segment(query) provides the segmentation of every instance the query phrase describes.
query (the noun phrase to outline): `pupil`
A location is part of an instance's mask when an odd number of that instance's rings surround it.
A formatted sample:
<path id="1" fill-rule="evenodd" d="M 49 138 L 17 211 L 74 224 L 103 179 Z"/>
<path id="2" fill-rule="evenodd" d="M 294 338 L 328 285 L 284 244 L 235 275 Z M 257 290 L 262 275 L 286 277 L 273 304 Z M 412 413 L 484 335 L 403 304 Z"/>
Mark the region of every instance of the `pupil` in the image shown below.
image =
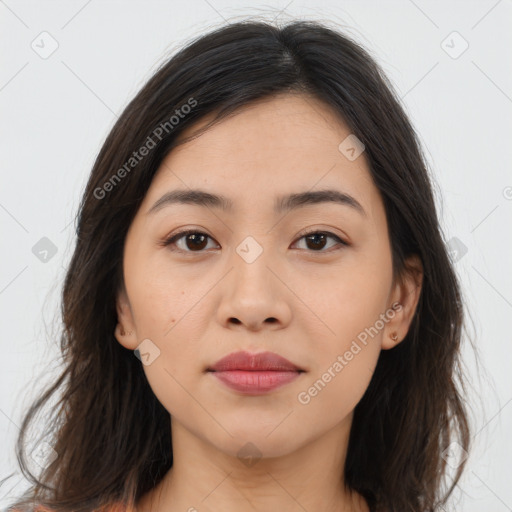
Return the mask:
<path id="1" fill-rule="evenodd" d="M 324 244 L 320 244 L 320 246 L 318 246 L 317 241 L 318 243 L 317 237 L 325 237 L 325 235 L 323 234 L 312 234 L 314 235 L 309 235 L 307 238 L 311 240 L 313 239 L 317 240 L 314 243 L 315 247 L 318 248 L 323 248 L 324 246 Z M 324 241 L 325 243 L 325 240 Z"/>
<path id="2" fill-rule="evenodd" d="M 199 248 L 199 249 L 204 248 L 200 245 L 203 244 L 204 246 L 204 239 L 207 238 L 203 235 L 191 234 L 188 236 L 188 240 L 192 239 L 193 241 L 193 245 L 196 249 Z M 198 240 L 201 238 L 203 238 L 202 242 Z"/>

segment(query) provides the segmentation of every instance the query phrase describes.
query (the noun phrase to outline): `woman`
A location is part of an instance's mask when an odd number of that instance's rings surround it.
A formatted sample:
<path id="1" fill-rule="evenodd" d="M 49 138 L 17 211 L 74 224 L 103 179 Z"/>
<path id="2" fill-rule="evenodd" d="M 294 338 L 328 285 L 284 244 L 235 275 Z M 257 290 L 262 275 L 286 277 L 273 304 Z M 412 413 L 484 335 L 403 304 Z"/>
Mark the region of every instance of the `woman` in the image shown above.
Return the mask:
<path id="1" fill-rule="evenodd" d="M 186 510 L 433 511 L 446 502 L 462 473 L 470 438 L 459 363 L 463 310 L 460 287 L 441 234 L 428 172 L 418 139 L 386 77 L 365 50 L 344 35 L 319 23 L 300 21 L 279 28 L 263 21 L 230 24 L 195 40 L 163 65 L 129 104 L 107 138 L 94 165 L 78 213 L 76 246 L 63 289 L 63 373 L 25 416 L 16 449 L 23 464 L 26 432 L 37 411 L 58 391 L 62 394 L 47 423 L 55 428 L 48 440 L 43 473 L 33 479 L 34 486 L 11 508 L 22 511 L 36 503 L 41 510 L 77 511 L 126 509 L 141 512 Z M 447 461 L 457 470 L 446 488 Z"/>

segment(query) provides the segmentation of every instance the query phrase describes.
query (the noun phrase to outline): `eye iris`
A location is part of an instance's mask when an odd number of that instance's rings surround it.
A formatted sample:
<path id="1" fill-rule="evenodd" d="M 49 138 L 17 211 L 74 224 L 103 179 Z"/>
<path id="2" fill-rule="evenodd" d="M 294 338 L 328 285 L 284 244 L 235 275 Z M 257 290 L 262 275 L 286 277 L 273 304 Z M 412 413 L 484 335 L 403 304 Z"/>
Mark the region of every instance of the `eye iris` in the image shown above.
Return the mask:
<path id="1" fill-rule="evenodd" d="M 315 233 L 310 235 L 306 236 L 306 240 L 310 241 L 314 240 L 313 248 L 320 249 L 318 248 L 322 249 L 325 246 L 325 241 L 326 235 L 322 233 Z M 320 247 L 318 244 L 318 238 L 316 237 L 323 237 L 323 240 L 324 244 L 320 243 Z"/>
<path id="2" fill-rule="evenodd" d="M 191 249 L 193 248 L 198 249 L 202 249 L 206 246 L 206 242 L 207 236 L 200 234 L 190 234 L 186 236 L 185 235 L 186 245 L 187 243 L 187 248 Z M 191 239 L 193 242 L 193 247 L 190 247 L 188 243 Z"/>

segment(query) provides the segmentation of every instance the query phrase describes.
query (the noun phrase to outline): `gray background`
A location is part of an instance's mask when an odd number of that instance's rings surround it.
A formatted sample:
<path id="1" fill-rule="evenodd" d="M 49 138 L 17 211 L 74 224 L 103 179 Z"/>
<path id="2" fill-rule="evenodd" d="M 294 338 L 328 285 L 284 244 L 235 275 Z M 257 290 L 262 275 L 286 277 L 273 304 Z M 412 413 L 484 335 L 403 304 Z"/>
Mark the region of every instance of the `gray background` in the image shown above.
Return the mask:
<path id="1" fill-rule="evenodd" d="M 450 245 L 474 324 L 468 328 L 477 341 L 482 369 L 478 374 L 471 350 L 464 353 L 473 386 L 470 396 L 474 446 L 465 476 L 454 493 L 453 509 L 469 512 L 512 510 L 511 468 L 512 394 L 510 315 L 512 311 L 511 240 L 509 235 L 512 213 L 511 137 L 512 111 L 512 76 L 510 63 L 512 0 L 450 1 L 405 0 L 390 2 L 286 0 L 270 4 L 230 0 L 150 1 L 0 1 L 0 39 L 2 62 L 0 73 L 0 121 L 1 169 L 0 210 L 1 239 L 0 294 L 2 366 L 0 373 L 0 480 L 17 469 L 13 446 L 23 412 L 40 388 L 54 378 L 60 360 L 58 346 L 60 288 L 74 243 L 74 216 L 95 156 L 118 115 L 161 62 L 192 37 L 225 23 L 256 15 L 264 19 L 302 17 L 334 22 L 369 50 L 396 86 L 425 148 L 438 185 L 436 192 L 444 234 Z M 0 507 L 26 486 L 19 473 L 0 488 Z"/>

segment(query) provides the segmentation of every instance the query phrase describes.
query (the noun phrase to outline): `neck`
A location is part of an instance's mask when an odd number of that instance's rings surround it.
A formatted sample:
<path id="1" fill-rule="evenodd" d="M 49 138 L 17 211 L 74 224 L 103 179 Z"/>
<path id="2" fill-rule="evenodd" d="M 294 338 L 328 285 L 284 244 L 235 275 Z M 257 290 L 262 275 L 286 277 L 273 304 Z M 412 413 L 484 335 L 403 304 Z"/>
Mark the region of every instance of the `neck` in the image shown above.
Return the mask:
<path id="1" fill-rule="evenodd" d="M 173 466 L 158 485 L 140 500 L 136 512 L 212 512 L 220 510 L 227 512 L 241 511 L 262 512 L 273 510 L 288 512 L 320 511 L 325 512 L 368 512 L 368 507 L 363 497 L 345 488 L 343 484 L 343 470 L 352 416 L 350 416 L 317 439 L 286 455 L 278 457 L 244 458 L 229 455 L 196 436 L 173 418 L 171 422 L 173 453 Z"/>

